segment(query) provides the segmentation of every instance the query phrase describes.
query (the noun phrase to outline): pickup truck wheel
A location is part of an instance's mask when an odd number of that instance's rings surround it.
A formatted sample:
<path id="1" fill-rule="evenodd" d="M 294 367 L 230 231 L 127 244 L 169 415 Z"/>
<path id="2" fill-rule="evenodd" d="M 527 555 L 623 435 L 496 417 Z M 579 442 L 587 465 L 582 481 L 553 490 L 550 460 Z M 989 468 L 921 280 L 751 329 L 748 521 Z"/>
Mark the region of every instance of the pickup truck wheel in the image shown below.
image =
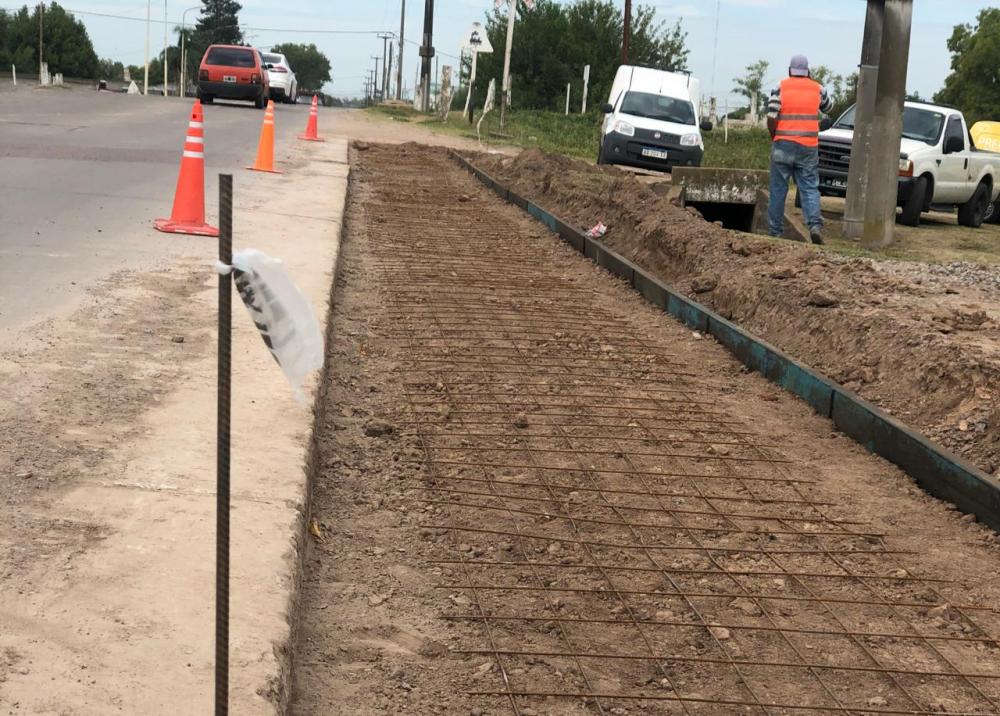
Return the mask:
<path id="1" fill-rule="evenodd" d="M 960 225 L 972 228 L 979 228 L 982 224 L 986 215 L 987 209 L 990 203 L 990 194 L 989 189 L 986 184 L 981 183 L 977 187 L 973 195 L 968 202 L 959 206 L 958 215 L 958 221 Z"/>
<path id="2" fill-rule="evenodd" d="M 996 201 L 988 204 L 984 217 L 984 223 L 1000 224 L 1000 198 Z"/>
<path id="3" fill-rule="evenodd" d="M 902 212 L 898 219 L 898 223 L 903 225 L 915 227 L 919 225 L 920 217 L 924 207 L 928 188 L 928 181 L 926 177 L 920 177 L 914 182 L 911 194 L 909 198 L 904 205 Z"/>

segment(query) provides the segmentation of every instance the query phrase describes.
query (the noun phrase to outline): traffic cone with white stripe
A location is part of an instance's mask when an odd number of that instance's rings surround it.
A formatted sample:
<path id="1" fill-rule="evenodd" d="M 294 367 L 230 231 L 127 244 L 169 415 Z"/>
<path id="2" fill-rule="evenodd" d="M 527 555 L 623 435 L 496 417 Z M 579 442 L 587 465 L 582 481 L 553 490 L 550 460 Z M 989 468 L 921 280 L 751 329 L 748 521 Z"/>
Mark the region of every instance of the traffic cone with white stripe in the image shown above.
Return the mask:
<path id="1" fill-rule="evenodd" d="M 200 101 L 195 101 L 191 114 L 180 167 L 171 216 L 169 219 L 158 219 L 153 223 L 156 229 L 163 232 L 187 234 L 203 236 L 219 236 L 219 229 L 208 225 L 205 220 L 204 176 L 204 132 L 203 111 Z"/>
<path id="2" fill-rule="evenodd" d="M 318 99 L 315 94 L 313 98 L 308 121 L 306 132 L 298 137 L 300 140 L 311 141 L 326 141 L 318 136 Z"/>
<path id="3" fill-rule="evenodd" d="M 247 169 L 257 171 L 275 173 L 283 173 L 274 168 L 274 128 L 275 124 L 274 105 L 273 101 L 269 99 L 264 117 L 255 164 Z"/>

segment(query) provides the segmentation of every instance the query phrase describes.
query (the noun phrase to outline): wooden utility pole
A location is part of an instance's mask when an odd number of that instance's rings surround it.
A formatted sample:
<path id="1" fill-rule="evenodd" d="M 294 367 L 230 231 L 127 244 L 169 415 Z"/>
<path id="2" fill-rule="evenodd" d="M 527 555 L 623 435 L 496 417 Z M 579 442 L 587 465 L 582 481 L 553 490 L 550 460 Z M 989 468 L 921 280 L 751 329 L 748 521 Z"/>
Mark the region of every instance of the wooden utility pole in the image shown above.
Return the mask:
<path id="1" fill-rule="evenodd" d="M 395 99 L 402 100 L 403 72 L 403 57 L 405 30 L 405 0 L 401 0 L 401 14 L 399 40 L 399 51 L 396 81 L 397 82 Z"/>
<path id="2" fill-rule="evenodd" d="M 631 0 L 625 0 L 622 52 L 621 65 L 628 65 L 628 55 L 631 24 Z"/>
<path id="3" fill-rule="evenodd" d="M 509 103 L 511 90 L 510 67 L 514 27 L 516 19 L 516 12 L 517 4 L 516 0 L 509 0 L 508 10 L 506 40 L 502 81 L 500 108 L 500 117 L 499 124 L 501 132 L 504 129 L 506 109 Z"/>
<path id="4" fill-rule="evenodd" d="M 435 53 L 433 45 L 433 22 L 434 0 L 425 0 L 425 6 L 423 36 L 423 41 L 420 49 L 421 63 L 420 81 L 421 89 L 421 111 L 428 112 L 430 107 L 430 90 L 432 66 L 431 62 Z"/>

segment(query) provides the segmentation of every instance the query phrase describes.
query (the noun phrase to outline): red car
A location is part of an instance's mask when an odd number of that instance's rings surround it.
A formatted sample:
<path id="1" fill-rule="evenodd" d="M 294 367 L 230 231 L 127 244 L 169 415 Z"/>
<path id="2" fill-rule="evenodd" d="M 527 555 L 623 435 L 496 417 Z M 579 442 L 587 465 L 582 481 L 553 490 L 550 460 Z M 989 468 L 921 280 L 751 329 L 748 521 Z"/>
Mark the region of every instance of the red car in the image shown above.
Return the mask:
<path id="1" fill-rule="evenodd" d="M 217 98 L 222 99 L 252 101 L 259 110 L 266 105 L 270 92 L 268 74 L 267 70 L 272 67 L 264 61 L 260 51 L 252 47 L 227 45 L 211 45 L 206 51 L 200 65 L 197 95 L 202 102 L 210 104 Z"/>

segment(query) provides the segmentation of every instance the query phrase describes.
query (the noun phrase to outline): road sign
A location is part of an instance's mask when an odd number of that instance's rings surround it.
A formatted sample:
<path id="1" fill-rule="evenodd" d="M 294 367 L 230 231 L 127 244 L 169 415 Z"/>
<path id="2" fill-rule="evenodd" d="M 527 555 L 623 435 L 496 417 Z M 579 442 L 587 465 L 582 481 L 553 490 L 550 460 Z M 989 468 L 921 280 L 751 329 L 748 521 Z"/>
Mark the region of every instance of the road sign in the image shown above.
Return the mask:
<path id="1" fill-rule="evenodd" d="M 464 38 L 461 47 L 462 51 L 470 51 L 474 53 L 492 53 L 493 49 L 485 29 L 481 23 L 475 22 L 472 26 Z"/>

